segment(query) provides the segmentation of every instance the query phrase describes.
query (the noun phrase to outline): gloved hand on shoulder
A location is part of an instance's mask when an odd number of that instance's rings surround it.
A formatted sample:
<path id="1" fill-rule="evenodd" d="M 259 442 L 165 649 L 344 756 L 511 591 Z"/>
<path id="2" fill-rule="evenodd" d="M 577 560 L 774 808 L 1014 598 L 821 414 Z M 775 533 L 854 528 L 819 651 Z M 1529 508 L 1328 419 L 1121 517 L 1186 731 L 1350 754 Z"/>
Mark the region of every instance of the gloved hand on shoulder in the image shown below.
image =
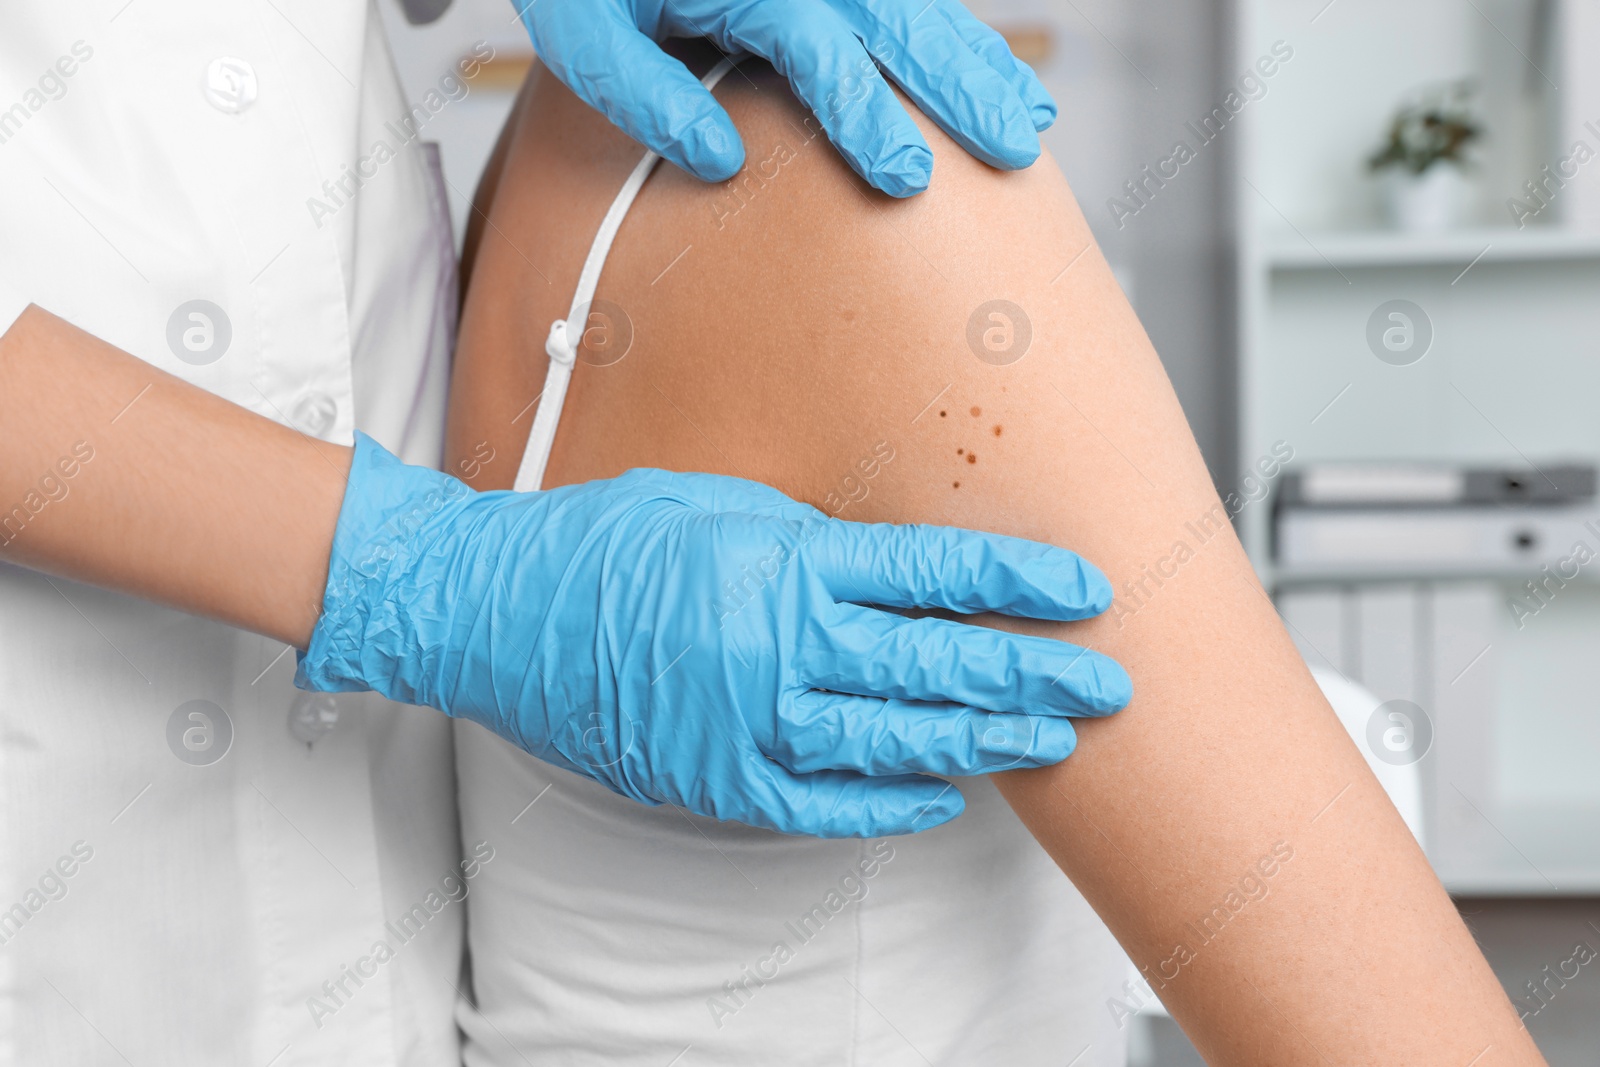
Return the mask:
<path id="1" fill-rule="evenodd" d="M 1086 619 L 1108 608 L 1112 589 L 1096 568 L 1066 550 L 1008 537 L 939 527 L 853 524 L 829 517 L 766 486 L 728 477 L 649 470 L 535 493 L 477 492 L 443 473 L 404 464 L 360 433 L 332 550 L 322 616 L 300 661 L 295 684 L 322 691 L 372 690 L 478 723 L 534 755 L 635 799 L 785 832 L 834 837 L 906 833 L 937 825 L 961 813 L 961 793 L 932 775 L 966 775 L 1059 762 L 1075 747 L 1071 717 L 1105 715 L 1128 703 L 1131 682 L 1114 660 L 1065 643 L 933 618 L 912 619 L 873 606 L 1002 612 L 1052 620 Z"/>
<path id="2" fill-rule="evenodd" d="M 1003 38 L 954 0 L 645 0 L 513 0 L 544 64 L 577 95 L 641 144 L 706 181 L 723 181 L 736 174 L 745 161 L 741 139 L 725 111 L 680 61 L 664 53 L 657 43 L 671 37 L 707 37 L 727 55 L 760 55 L 787 77 L 797 97 L 814 111 L 833 144 L 862 178 L 889 195 L 906 198 L 927 188 L 933 158 L 924 138 L 885 82 L 880 67 L 924 113 L 974 156 L 999 169 L 1019 169 L 1031 165 L 1041 152 L 1037 132 L 1053 123 L 1057 108 L 1030 68 L 1014 57 Z"/>

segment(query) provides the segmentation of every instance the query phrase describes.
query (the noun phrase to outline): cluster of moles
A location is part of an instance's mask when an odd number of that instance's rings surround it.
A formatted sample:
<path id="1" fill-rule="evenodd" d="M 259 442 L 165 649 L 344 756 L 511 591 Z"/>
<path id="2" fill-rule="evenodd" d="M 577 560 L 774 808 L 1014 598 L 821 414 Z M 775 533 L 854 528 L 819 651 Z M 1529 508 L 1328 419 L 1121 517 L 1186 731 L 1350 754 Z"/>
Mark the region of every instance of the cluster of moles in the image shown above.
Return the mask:
<path id="1" fill-rule="evenodd" d="M 955 453 L 959 456 L 964 456 L 968 464 L 976 464 L 977 460 L 976 452 L 966 448 L 958 448 Z M 975 418 L 981 417 L 982 409 L 977 406 L 972 406 L 969 411 L 970 415 Z M 997 437 L 1002 435 L 1003 429 L 1002 425 L 997 424 L 992 427 L 992 434 Z M 942 418 L 948 417 L 948 410 L 940 410 L 938 415 Z M 961 484 L 959 481 L 953 481 L 953 488 L 959 489 Z"/>

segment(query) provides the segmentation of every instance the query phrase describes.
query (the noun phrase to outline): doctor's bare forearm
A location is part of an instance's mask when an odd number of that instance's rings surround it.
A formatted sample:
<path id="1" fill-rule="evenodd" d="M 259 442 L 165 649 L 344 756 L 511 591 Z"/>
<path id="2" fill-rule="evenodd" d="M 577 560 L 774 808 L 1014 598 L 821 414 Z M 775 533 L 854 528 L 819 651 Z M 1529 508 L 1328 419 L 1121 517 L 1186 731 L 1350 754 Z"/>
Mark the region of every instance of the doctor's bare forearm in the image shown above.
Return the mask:
<path id="1" fill-rule="evenodd" d="M 348 473 L 350 450 L 304 436 L 172 376 L 36 307 L 30 307 L 0 340 L 0 560 L 116 590 L 217 619 L 303 647 L 319 617 L 330 549 Z"/>

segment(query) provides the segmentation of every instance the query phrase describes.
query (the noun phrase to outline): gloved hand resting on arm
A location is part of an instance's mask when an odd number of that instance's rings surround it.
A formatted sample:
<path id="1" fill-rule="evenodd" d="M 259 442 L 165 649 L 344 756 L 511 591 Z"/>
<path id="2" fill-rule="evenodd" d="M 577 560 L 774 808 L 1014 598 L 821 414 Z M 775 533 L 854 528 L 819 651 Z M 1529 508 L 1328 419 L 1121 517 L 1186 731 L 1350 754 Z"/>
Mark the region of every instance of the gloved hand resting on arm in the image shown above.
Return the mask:
<path id="1" fill-rule="evenodd" d="M 538 0 L 514 0 L 542 62 L 578 96 L 643 145 L 706 181 L 722 181 L 736 174 L 745 160 L 741 141 L 728 115 L 682 63 L 662 52 L 657 43 L 671 37 L 708 37 L 726 54 L 759 54 L 787 77 L 797 97 L 813 110 L 836 148 L 863 179 L 892 196 L 909 197 L 928 187 L 933 159 L 927 143 L 878 72 L 880 65 L 918 107 L 974 156 L 999 169 L 1020 169 L 1031 165 L 1041 152 L 1037 132 L 1053 123 L 1057 108 L 1031 70 L 1012 55 L 1004 39 L 952 0 Z"/>
<path id="2" fill-rule="evenodd" d="M 867 605 L 1003 612 L 1051 620 L 1087 619 L 1110 606 L 1111 587 L 1097 569 L 1070 552 L 1034 542 L 938 527 L 853 524 L 830 518 L 763 485 L 720 476 L 636 469 L 618 478 L 533 493 L 475 492 L 447 475 L 403 464 L 360 434 L 331 554 L 323 612 L 299 665 L 297 685 L 331 691 L 370 689 L 479 723 L 534 754 L 636 799 L 787 832 L 832 836 L 873 836 L 927 829 L 961 813 L 961 793 L 927 774 L 963 775 L 1057 763 L 1075 746 L 1070 717 L 1111 713 L 1128 703 L 1132 683 L 1115 661 L 1069 644 L 931 618 L 911 619 Z"/>

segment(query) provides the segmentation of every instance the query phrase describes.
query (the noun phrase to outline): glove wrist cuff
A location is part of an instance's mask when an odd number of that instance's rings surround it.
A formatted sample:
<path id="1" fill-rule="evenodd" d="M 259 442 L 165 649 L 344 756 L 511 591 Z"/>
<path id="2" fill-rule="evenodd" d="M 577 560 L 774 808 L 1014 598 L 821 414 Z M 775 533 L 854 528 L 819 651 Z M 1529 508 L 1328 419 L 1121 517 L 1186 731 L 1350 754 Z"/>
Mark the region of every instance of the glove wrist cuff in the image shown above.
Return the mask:
<path id="1" fill-rule="evenodd" d="M 363 433 L 357 432 L 349 479 L 332 546 L 321 614 L 306 650 L 297 655 L 296 687 L 331 692 L 374 690 L 393 699 L 438 707 L 438 684 L 429 677 L 427 649 L 412 617 L 418 605 L 390 593 L 434 540 L 429 531 L 443 513 L 454 511 L 475 493 L 462 482 L 440 472 L 405 464 Z M 368 634 L 382 634 L 382 640 L 368 640 Z"/>

